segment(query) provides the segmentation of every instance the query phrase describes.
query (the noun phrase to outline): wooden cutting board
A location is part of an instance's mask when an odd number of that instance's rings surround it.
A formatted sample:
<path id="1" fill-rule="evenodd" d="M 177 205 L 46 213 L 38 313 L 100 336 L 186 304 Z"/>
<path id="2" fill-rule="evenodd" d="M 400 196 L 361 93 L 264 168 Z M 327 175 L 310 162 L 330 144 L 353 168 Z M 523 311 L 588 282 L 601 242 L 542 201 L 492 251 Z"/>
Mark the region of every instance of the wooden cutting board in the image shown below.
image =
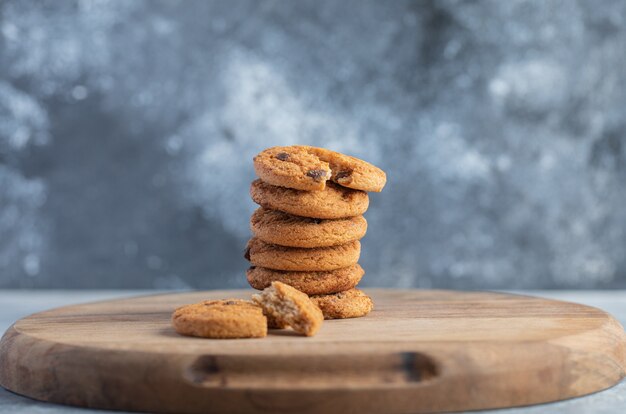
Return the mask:
<path id="1" fill-rule="evenodd" d="M 227 413 L 400 413 L 482 409 L 515 406 L 560 400 L 590 393 L 615 385 L 626 373 L 626 338 L 623 328 L 607 313 L 588 306 L 529 297 L 494 293 L 417 290 L 370 290 L 377 308 L 366 318 L 325 322 L 317 336 L 310 338 L 296 336 L 290 330 L 274 331 L 265 339 L 213 340 L 181 337 L 170 328 L 170 314 L 177 306 L 206 299 L 250 296 L 251 291 L 215 291 L 160 295 L 101 302 L 65 307 L 32 315 L 15 323 L 5 334 L 0 345 L 0 384 L 11 391 L 43 401 L 97 408 L 156 412 Z"/>

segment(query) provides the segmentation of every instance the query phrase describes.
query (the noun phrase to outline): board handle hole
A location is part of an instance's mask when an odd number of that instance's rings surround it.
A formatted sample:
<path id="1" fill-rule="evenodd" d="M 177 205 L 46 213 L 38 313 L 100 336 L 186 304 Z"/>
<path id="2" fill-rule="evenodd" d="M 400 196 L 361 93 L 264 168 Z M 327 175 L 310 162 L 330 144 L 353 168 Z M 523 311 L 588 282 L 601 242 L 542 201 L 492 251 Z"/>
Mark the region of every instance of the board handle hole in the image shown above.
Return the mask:
<path id="1" fill-rule="evenodd" d="M 196 386 L 215 388 L 267 388 L 296 389 L 308 388 L 349 388 L 355 386 L 381 386 L 416 385 L 430 380 L 438 376 L 440 371 L 439 366 L 433 358 L 421 352 L 410 351 L 387 354 L 312 355 L 286 356 L 267 355 L 243 356 L 204 355 L 193 360 L 184 373 L 185 380 Z"/>

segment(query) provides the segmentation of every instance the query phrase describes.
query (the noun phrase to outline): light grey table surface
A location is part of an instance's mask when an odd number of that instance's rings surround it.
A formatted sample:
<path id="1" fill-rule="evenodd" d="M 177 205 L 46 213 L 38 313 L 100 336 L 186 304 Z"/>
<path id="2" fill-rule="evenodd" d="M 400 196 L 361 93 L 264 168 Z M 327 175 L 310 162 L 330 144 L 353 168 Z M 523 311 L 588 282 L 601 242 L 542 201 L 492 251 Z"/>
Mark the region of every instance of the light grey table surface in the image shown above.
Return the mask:
<path id="1" fill-rule="evenodd" d="M 0 290 L 0 329 L 5 330 L 16 320 L 32 313 L 64 305 L 145 294 L 154 294 L 156 291 L 36 291 Z M 591 395 L 560 402 L 527 407 L 487 411 L 491 413 L 512 414 L 567 413 L 577 414 L 586 413 L 621 414 L 626 413 L 626 380 L 610 389 Z M 622 324 L 626 326 L 626 291 L 533 291 L 515 292 L 581 303 L 601 308 L 615 316 Z M 89 413 L 103 413 L 108 411 L 82 409 L 40 402 L 19 396 L 0 388 L 0 413 L 33 414 L 41 413 L 52 414 L 69 412 L 78 414 Z"/>

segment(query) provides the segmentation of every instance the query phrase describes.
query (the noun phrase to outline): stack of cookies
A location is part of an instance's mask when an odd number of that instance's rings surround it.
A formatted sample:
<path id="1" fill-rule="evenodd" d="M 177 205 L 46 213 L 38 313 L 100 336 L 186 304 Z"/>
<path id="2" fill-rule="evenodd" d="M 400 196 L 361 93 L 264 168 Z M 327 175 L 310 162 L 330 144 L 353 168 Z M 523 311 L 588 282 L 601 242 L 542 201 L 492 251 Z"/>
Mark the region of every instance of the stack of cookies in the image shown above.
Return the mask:
<path id="1" fill-rule="evenodd" d="M 255 170 L 260 178 L 252 183 L 251 194 L 254 201 L 261 206 L 252 216 L 251 227 L 254 237 L 249 241 L 245 256 L 252 264 L 247 273 L 249 285 L 264 292 L 252 296 L 252 301 L 237 299 L 210 300 L 177 308 L 172 315 L 172 326 L 181 335 L 221 339 L 266 337 L 268 328 L 290 327 L 299 334 L 313 336 L 321 327 L 323 320 L 364 316 L 373 308 L 372 299 L 356 288 L 364 273 L 358 262 L 361 247 L 359 241 L 366 233 L 367 223 L 362 215 L 369 206 L 368 191 L 380 192 L 387 181 L 384 172 L 376 167 L 358 159 L 320 148 L 301 146 L 269 148 L 254 158 Z"/>
<path id="2" fill-rule="evenodd" d="M 309 295 L 322 311 L 326 319 L 358 317 L 366 315 L 374 307 L 371 299 L 356 287 L 365 272 L 358 263 L 361 248 L 359 240 L 366 234 L 367 223 L 363 215 L 369 204 L 368 192 L 381 192 L 387 178 L 382 170 L 362 160 L 325 149 L 307 146 L 291 146 L 267 148 L 254 158 L 254 168 L 259 178 L 252 183 L 250 191 L 252 199 L 261 206 L 253 213 L 250 224 L 254 236 L 248 243 L 245 256 L 252 264 L 246 274 L 252 288 L 263 290 L 277 280 Z"/>

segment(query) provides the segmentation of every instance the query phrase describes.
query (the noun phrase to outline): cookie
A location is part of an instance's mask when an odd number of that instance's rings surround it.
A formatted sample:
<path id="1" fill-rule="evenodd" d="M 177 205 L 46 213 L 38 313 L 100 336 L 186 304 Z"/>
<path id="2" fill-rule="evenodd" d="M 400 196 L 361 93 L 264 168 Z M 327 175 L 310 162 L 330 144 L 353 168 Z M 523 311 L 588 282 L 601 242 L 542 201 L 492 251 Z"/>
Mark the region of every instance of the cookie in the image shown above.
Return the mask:
<path id="1" fill-rule="evenodd" d="M 350 290 L 328 295 L 317 295 L 311 296 L 311 300 L 322 310 L 325 319 L 338 319 L 362 317 L 369 313 L 373 308 L 373 300 L 359 289 L 350 289 Z"/>
<path id="2" fill-rule="evenodd" d="M 327 181 L 330 180 L 345 187 L 365 191 L 381 192 L 386 182 L 386 175 L 381 169 L 360 159 L 322 148 L 297 145 L 293 146 L 268 148 L 254 157 L 254 166 L 256 174 L 264 181 L 273 185 L 308 191 L 323 190 Z"/>
<path id="3" fill-rule="evenodd" d="M 329 182 L 323 191 L 304 191 L 270 185 L 258 179 L 252 182 L 250 189 L 250 194 L 254 202 L 267 209 L 276 210 L 299 216 L 323 219 L 334 219 L 360 216 L 368 209 L 369 199 L 366 192 L 348 189 Z"/>
<path id="4" fill-rule="evenodd" d="M 273 185 L 308 191 L 323 190 L 326 182 L 331 176 L 331 171 L 328 162 L 323 161 L 318 157 L 310 153 L 305 148 L 289 147 L 272 147 L 263 151 L 253 158 L 254 169 L 256 173 L 263 181 Z"/>
<path id="5" fill-rule="evenodd" d="M 301 149 L 311 154 L 315 155 L 322 161 L 329 163 L 331 171 L 331 175 L 330 180 L 345 187 L 370 192 L 381 192 L 386 183 L 386 175 L 384 171 L 373 165 L 360 159 L 323 148 L 307 146 L 295 146 L 296 149 Z"/>
<path id="6" fill-rule="evenodd" d="M 367 231 L 367 222 L 363 216 L 359 216 L 341 219 L 325 220 L 300 217 L 274 210 L 269 210 L 261 207 L 254 212 L 250 221 L 250 227 L 253 234 L 258 238 L 268 243 L 284 246 L 308 248 L 333 246 L 343 244 L 361 239 Z"/>
<path id="7" fill-rule="evenodd" d="M 267 333 L 267 320 L 261 308 L 249 301 L 237 299 L 230 299 L 226 300 L 214 300 L 183 306 L 175 310 L 172 316 L 172 323 L 174 328 L 179 334 L 198 337 L 223 339 L 232 338 L 246 338 L 265 337 Z"/>
<path id="8" fill-rule="evenodd" d="M 337 270 L 317 272 L 303 272 L 272 270 L 260 267 L 250 267 L 247 272 L 247 278 L 250 285 L 254 288 L 260 290 L 267 288 L 274 281 L 279 281 L 289 285 L 309 295 L 329 294 L 344 291 L 354 288 L 359 282 L 364 275 L 364 271 L 359 264 Z"/>
<path id="9" fill-rule="evenodd" d="M 256 294 L 252 296 L 252 300 L 262 308 L 267 317 L 277 321 L 278 324 L 290 326 L 296 332 L 309 336 L 315 335 L 322 325 L 324 318 L 321 310 L 311 301 L 307 295 L 286 284 L 279 282 L 272 282 L 270 286 L 263 290 L 260 294 Z"/>
<path id="10" fill-rule="evenodd" d="M 297 271 L 325 271 L 343 268 L 353 265 L 357 263 L 360 255 L 361 246 L 359 240 L 336 246 L 316 248 L 306 248 L 286 247 L 273 244 L 269 244 L 257 238 L 251 238 L 248 243 L 245 255 L 246 259 L 250 261 L 252 265 L 276 270 Z"/>

